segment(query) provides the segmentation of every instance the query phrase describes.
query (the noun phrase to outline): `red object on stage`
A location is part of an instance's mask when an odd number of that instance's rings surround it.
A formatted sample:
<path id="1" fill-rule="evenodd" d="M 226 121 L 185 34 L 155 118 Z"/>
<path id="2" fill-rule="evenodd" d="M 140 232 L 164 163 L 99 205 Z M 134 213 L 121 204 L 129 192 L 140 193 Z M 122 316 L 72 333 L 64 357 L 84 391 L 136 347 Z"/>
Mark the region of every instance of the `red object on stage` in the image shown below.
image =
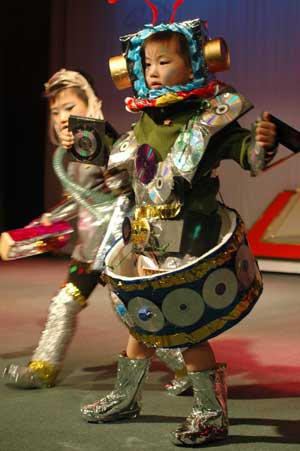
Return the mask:
<path id="1" fill-rule="evenodd" d="M 2 233 L 0 240 L 0 255 L 3 260 L 13 260 L 39 254 L 58 249 L 66 245 L 73 230 L 72 226 L 67 221 L 57 221 L 50 225 L 38 225 L 16 229 Z"/>
<path id="2" fill-rule="evenodd" d="M 300 193 L 297 191 L 283 191 L 278 195 L 248 232 L 247 237 L 253 254 L 257 257 L 271 259 L 300 260 L 300 230 L 299 226 L 300 204 Z"/>

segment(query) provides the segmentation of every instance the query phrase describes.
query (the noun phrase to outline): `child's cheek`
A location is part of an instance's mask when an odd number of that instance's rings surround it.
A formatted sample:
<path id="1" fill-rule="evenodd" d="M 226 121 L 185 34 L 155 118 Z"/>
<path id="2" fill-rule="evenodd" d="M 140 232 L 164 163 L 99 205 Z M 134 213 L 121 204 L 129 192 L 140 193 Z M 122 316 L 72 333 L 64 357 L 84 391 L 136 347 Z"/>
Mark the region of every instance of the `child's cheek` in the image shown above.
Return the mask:
<path id="1" fill-rule="evenodd" d="M 164 75 L 164 77 L 163 81 L 165 85 L 171 85 L 176 78 L 177 74 L 178 71 L 176 69 L 172 68 L 173 69 L 168 69 Z"/>

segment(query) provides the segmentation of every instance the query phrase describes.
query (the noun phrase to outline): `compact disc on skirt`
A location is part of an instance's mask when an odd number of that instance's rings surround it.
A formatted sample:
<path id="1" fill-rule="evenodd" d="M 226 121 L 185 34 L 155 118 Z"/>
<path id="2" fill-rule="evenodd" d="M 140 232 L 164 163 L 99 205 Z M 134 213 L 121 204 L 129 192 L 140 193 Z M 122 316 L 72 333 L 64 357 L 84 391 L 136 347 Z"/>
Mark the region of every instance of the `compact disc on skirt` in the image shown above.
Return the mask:
<path id="1" fill-rule="evenodd" d="M 106 256 L 105 280 L 120 301 L 116 310 L 119 316 L 128 327 L 129 317 L 135 326 L 129 326 L 130 334 L 147 346 L 152 347 L 172 348 L 190 346 L 210 339 L 222 333 L 239 322 L 252 310 L 262 291 L 262 278 L 256 263 L 247 244 L 245 227 L 237 212 L 220 205 L 218 211 L 222 221 L 222 235 L 219 243 L 203 255 L 181 266 L 160 272 L 149 272 L 137 273 L 135 260 L 125 262 L 128 251 L 122 240 L 115 243 Z M 117 265 L 118 260 L 123 262 Z"/>
<path id="2" fill-rule="evenodd" d="M 191 128 L 180 133 L 173 146 L 171 150 L 171 157 L 173 162 L 176 167 L 180 172 L 187 173 L 195 170 L 201 159 L 204 153 L 206 146 L 205 139 L 202 132 L 200 128 Z"/>
<path id="3" fill-rule="evenodd" d="M 156 332 L 162 329 L 164 325 L 165 321 L 162 313 L 158 307 L 154 303 L 149 300 L 142 297 L 136 297 L 131 299 L 128 305 L 128 311 L 134 323 L 141 328 L 149 332 Z"/>
<path id="4" fill-rule="evenodd" d="M 227 92 L 219 95 L 210 100 L 211 105 L 210 109 L 203 113 L 201 119 L 209 125 L 218 127 L 219 126 L 224 126 L 226 125 L 235 119 L 240 115 L 243 105 L 241 97 L 236 93 L 231 93 Z"/>
<path id="5" fill-rule="evenodd" d="M 169 163 L 166 160 L 158 163 L 155 178 L 149 183 L 148 188 L 149 197 L 153 203 L 158 204 L 166 202 L 170 195 L 173 187 L 173 175 L 171 167 Z"/>
<path id="6" fill-rule="evenodd" d="M 155 152 L 153 148 L 147 144 L 143 144 L 138 148 L 136 158 L 135 165 L 136 175 L 139 181 L 144 184 L 148 184 L 154 177 L 156 169 L 156 157 Z"/>

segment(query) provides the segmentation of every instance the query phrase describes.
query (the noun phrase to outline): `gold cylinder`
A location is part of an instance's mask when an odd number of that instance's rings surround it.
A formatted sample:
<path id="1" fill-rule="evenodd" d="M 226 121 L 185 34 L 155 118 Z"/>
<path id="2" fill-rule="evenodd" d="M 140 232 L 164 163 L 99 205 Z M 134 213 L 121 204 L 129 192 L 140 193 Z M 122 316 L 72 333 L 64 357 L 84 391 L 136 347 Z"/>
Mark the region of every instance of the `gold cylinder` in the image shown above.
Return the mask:
<path id="1" fill-rule="evenodd" d="M 228 70 L 230 67 L 230 56 L 228 46 L 223 38 L 218 38 L 211 40 L 209 40 L 205 43 L 203 48 L 205 61 L 209 72 L 218 72 Z"/>
<path id="2" fill-rule="evenodd" d="M 109 60 L 109 66 L 112 79 L 119 90 L 125 89 L 131 87 L 131 83 L 127 68 L 126 58 L 122 55 L 119 56 L 111 57 Z"/>

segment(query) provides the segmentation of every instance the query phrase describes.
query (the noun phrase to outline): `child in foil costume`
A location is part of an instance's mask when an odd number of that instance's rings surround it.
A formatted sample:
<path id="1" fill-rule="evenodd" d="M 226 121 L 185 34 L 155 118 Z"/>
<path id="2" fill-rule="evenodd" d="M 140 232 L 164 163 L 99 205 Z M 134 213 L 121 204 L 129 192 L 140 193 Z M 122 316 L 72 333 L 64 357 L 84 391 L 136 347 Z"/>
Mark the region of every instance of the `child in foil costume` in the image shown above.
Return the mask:
<path id="1" fill-rule="evenodd" d="M 107 226 L 115 210 L 119 209 L 127 211 L 130 204 L 129 196 L 122 194 L 128 190 L 128 179 L 124 170 L 108 174 L 101 166 L 70 161 L 65 175 L 63 159 L 66 152 L 74 143 L 74 138 L 68 127 L 69 115 L 75 115 L 97 119 L 103 119 L 101 104 L 88 80 L 79 72 L 62 69 L 53 75 L 45 85 L 45 96 L 49 99 L 50 111 L 50 122 L 49 131 L 51 142 L 59 146 L 54 155 L 53 162 L 54 168 L 65 189 L 65 198 L 54 208 L 30 224 L 48 224 L 60 220 L 70 220 L 77 217 L 77 231 L 78 239 L 72 254 L 67 278 L 58 292 L 51 301 L 45 326 L 30 362 L 26 367 L 10 364 L 4 371 L 4 377 L 7 382 L 21 388 L 44 388 L 53 386 L 61 369 L 67 348 L 72 338 L 76 328 L 77 315 L 87 304 L 87 300 L 98 283 L 99 271 L 94 269 L 93 264 L 99 245 L 104 239 Z M 170 383 L 171 389 L 177 388 L 178 394 L 187 388 L 188 380 L 185 374 L 185 366 L 180 350 L 160 353 L 161 358 L 167 366 L 183 377 L 176 380 L 176 388 Z M 117 134 L 108 123 L 106 123 L 105 146 L 107 150 L 117 138 Z M 118 220 L 114 214 L 115 227 L 114 237 L 120 236 L 120 228 L 116 227 Z"/>
<path id="2" fill-rule="evenodd" d="M 222 39 L 209 40 L 206 23 L 197 19 L 174 24 L 173 15 L 170 24 L 147 25 L 140 32 L 122 37 L 123 56 L 112 59 L 110 63 L 117 86 L 128 87 L 127 71 L 136 97 L 126 99 L 127 110 L 143 112 L 134 128 L 114 143 L 107 168 L 126 168 L 131 174 L 135 200 L 134 213 L 123 220 L 123 239 L 115 243 L 106 255 L 104 280 L 109 284 L 113 304 L 118 315 L 130 329 L 126 354 L 120 356 L 116 384 L 112 392 L 105 397 L 81 408 L 82 417 L 89 422 L 110 422 L 139 415 L 141 408 L 141 391 L 155 349 L 181 347 L 193 388 L 194 398 L 191 413 L 172 435 L 173 442 L 180 446 L 200 446 L 204 443 L 225 438 L 228 432 L 225 373 L 227 365 L 217 362 L 208 340 L 233 326 L 250 312 L 262 292 L 262 279 L 255 260 L 247 243 L 244 224 L 237 212 L 216 201 L 219 185 L 217 167 L 222 159 L 233 159 L 244 169 L 256 174 L 276 152 L 276 127 L 270 122 L 267 112 L 251 132 L 240 127 L 237 118 L 249 108 L 249 102 L 239 93 L 215 79 L 213 73 L 228 68 L 229 60 L 226 44 Z"/>

